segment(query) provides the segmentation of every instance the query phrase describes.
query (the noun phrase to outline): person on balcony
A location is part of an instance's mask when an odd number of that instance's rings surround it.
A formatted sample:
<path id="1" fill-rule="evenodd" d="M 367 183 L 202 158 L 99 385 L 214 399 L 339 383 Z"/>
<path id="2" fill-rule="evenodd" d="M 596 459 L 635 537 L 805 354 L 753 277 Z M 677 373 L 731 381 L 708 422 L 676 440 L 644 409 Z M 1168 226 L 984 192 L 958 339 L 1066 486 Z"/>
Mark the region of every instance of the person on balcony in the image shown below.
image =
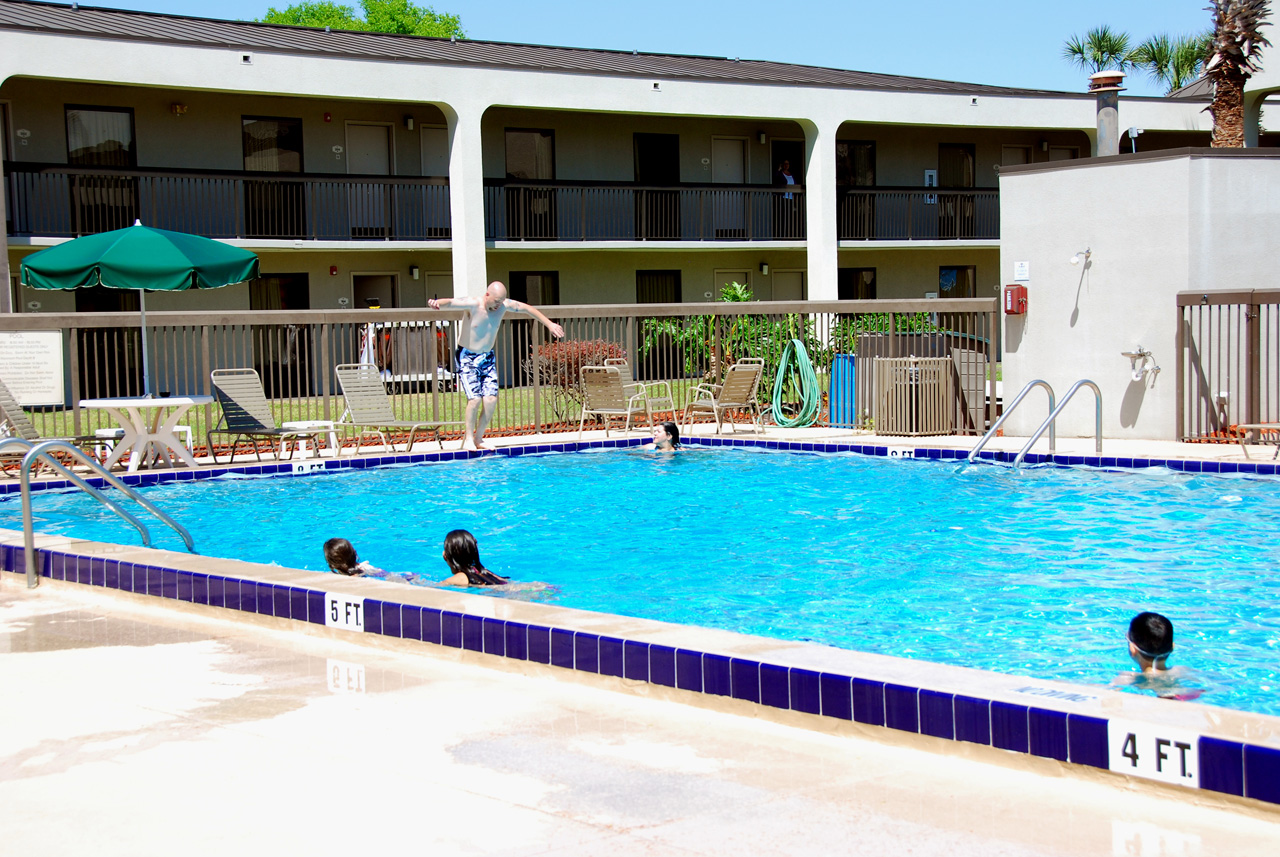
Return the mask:
<path id="1" fill-rule="evenodd" d="M 428 305 L 433 309 L 456 307 L 467 309 L 467 316 L 462 326 L 458 356 L 459 374 L 467 399 L 463 448 L 492 449 L 483 443 L 483 434 L 492 417 L 497 402 L 498 380 L 494 350 L 501 322 L 507 313 L 532 316 L 545 326 L 554 337 L 562 338 L 565 330 L 535 307 L 508 298 L 505 284 L 495 280 L 487 288 L 482 298 L 466 297 L 428 300 Z"/>

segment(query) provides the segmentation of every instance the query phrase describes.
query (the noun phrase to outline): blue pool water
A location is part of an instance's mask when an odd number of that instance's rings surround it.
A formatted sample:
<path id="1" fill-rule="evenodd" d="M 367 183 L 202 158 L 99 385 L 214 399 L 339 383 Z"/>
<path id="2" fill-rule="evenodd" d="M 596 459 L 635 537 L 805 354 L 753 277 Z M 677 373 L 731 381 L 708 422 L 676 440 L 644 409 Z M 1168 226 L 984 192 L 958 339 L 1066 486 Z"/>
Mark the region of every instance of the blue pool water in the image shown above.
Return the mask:
<path id="1" fill-rule="evenodd" d="M 1280 716 L 1280 544 L 1280 482 L 1270 478 L 1179 474 L 1161 468 L 1127 473 L 1051 468 L 1012 469 L 987 465 L 716 448 L 665 456 L 637 451 L 610 450 L 343 471 L 296 479 L 234 477 L 154 486 L 146 494 L 190 529 L 202 554 L 324 571 L 320 545 L 331 536 L 345 536 L 374 565 L 439 581 L 448 574 L 439 554 L 444 533 L 459 526 L 477 533 L 486 565 L 519 581 L 543 581 L 555 587 L 536 597 L 563 605 L 1025 675 L 1103 685 L 1130 667 L 1123 635 L 1129 618 L 1141 609 L 1163 612 L 1176 622 L 1175 664 L 1191 666 L 1208 703 Z M 44 494 L 36 497 L 38 531 L 137 544 L 136 533 L 80 494 Z M 0 501 L 0 527 L 20 528 L 18 502 Z M 164 546 L 180 548 L 179 541 L 156 534 Z"/>

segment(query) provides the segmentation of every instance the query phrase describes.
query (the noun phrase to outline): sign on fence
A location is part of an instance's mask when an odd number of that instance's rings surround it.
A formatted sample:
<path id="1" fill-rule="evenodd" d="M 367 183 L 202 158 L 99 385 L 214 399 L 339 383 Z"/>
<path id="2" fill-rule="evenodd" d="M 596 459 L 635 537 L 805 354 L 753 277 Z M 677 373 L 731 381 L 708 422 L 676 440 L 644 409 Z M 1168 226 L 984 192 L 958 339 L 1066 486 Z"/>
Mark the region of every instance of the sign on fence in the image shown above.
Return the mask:
<path id="1" fill-rule="evenodd" d="M 24 407 L 65 404 L 62 330 L 47 331 L 0 331 L 0 364 L 3 380 L 19 403 Z"/>

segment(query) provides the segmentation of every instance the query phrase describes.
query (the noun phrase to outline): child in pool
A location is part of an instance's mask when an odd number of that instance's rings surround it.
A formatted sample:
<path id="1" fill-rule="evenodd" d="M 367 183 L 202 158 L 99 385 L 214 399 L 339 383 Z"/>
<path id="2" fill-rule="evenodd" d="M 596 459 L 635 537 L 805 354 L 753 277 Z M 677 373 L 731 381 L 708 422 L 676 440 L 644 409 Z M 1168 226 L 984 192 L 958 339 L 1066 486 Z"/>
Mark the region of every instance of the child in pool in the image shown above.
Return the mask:
<path id="1" fill-rule="evenodd" d="M 497 575 L 484 567 L 478 552 L 478 544 L 473 534 L 466 530 L 458 529 L 450 532 L 446 535 L 442 556 L 453 572 L 450 577 L 440 582 L 440 585 L 459 586 L 494 586 L 508 584 L 508 579 Z"/>
<path id="2" fill-rule="evenodd" d="M 681 449 L 679 429 L 675 423 L 670 421 L 653 425 L 652 430 L 653 442 L 644 449 L 667 452 L 673 452 Z"/>
<path id="3" fill-rule="evenodd" d="M 324 547 L 325 558 L 331 572 L 348 576 L 382 576 L 384 572 L 368 563 L 359 561 L 354 547 L 348 540 L 341 538 L 332 538 L 325 542 Z"/>
<path id="4" fill-rule="evenodd" d="M 1123 673 L 1114 680 L 1112 684 L 1126 684 L 1141 689 L 1150 690 L 1162 698 L 1184 700 L 1197 699 L 1204 689 L 1184 686 L 1178 679 L 1186 674 L 1184 669 L 1169 666 L 1167 662 L 1174 648 L 1174 635 L 1172 622 L 1160 613 L 1144 612 L 1135 616 L 1131 621 L 1127 637 L 1130 658 L 1139 666 L 1140 673 Z"/>

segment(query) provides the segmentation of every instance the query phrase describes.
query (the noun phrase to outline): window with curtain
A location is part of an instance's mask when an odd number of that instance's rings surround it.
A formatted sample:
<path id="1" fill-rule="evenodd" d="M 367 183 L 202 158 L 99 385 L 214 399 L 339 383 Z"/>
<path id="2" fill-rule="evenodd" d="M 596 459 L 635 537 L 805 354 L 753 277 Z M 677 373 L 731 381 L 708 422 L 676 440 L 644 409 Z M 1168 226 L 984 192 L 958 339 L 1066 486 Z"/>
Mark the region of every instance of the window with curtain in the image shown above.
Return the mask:
<path id="1" fill-rule="evenodd" d="M 506 172 L 507 178 L 527 180 L 555 179 L 554 156 L 554 132 L 550 130 L 528 130 L 506 129 Z"/>
<path id="2" fill-rule="evenodd" d="M 876 268 L 839 268 L 838 273 L 838 292 L 837 296 L 839 300 L 871 300 L 876 299 Z"/>
<path id="3" fill-rule="evenodd" d="M 976 266 L 942 266 L 939 270 L 939 298 L 965 298 L 976 297 Z"/>
<path id="4" fill-rule="evenodd" d="M 66 117 L 68 164 L 75 166 L 105 166 L 123 168 L 132 168 L 136 166 L 133 112 L 128 108 L 92 107 L 70 107 L 66 107 Z"/>
<path id="5" fill-rule="evenodd" d="M 244 166 L 245 171 L 266 172 L 299 173 L 303 170 L 302 123 L 301 119 L 265 117 L 242 117 L 242 130 Z"/>
<path id="6" fill-rule="evenodd" d="M 836 159 L 837 163 L 836 178 L 838 186 L 875 187 L 876 182 L 875 141 L 836 141 Z"/>
<path id="7" fill-rule="evenodd" d="M 681 270 L 639 270 L 636 274 L 637 303 L 678 303 L 682 301 L 681 292 Z"/>

